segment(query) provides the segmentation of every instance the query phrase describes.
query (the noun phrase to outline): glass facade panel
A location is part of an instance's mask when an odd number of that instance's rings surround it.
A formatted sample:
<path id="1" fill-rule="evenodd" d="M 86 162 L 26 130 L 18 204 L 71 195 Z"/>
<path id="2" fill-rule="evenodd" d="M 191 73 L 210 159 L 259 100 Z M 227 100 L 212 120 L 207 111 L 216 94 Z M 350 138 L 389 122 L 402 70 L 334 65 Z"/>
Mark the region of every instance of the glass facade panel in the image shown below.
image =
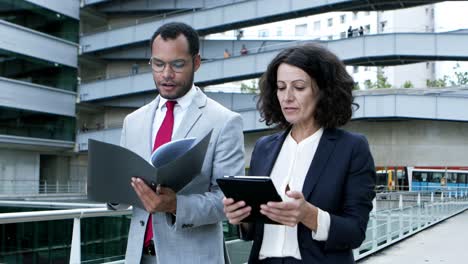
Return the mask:
<path id="1" fill-rule="evenodd" d="M 71 242 L 73 226 L 73 219 L 68 220 L 47 221 L 9 224 L 0 225 L 0 263 L 69 263 Z M 81 259 L 82 263 L 102 263 L 124 259 L 130 222 L 130 216 L 122 216 L 118 217 L 105 217 L 87 218 L 81 219 Z M 238 239 L 238 234 L 237 227 L 223 222 L 225 240 Z M 0 213 L 47 210 L 51 209 L 0 207 Z"/>
<path id="2" fill-rule="evenodd" d="M 0 0 L 0 7 L 2 11 L 0 14 L 0 19 L 31 29 L 50 35 L 76 43 L 78 43 L 78 39 L 79 21 L 77 20 L 33 4 L 23 0 Z"/>
<path id="3" fill-rule="evenodd" d="M 72 91 L 76 91 L 77 85 L 77 69 L 67 66 L 17 54 L 12 52 L 0 49 L 0 76 L 6 78 L 18 80 L 65 90 Z"/>
<path id="4" fill-rule="evenodd" d="M 0 225 L 0 263 L 69 263 L 71 242 L 73 226 L 73 219 L 68 220 L 46 221 Z M 110 217 L 86 218 L 81 220 L 81 261 L 87 263 L 100 263 L 123 259 L 125 252 L 127 240 L 128 230 L 130 222 L 129 217 L 122 216 L 120 217 Z M 0 209 L 0 213 L 47 210 L 51 209 L 23 208 L 18 208 L 4 207 Z"/>
<path id="5" fill-rule="evenodd" d="M 75 140 L 75 118 L 32 111 L 16 109 L 4 107 L 0 107 L 0 134 L 5 135 L 40 138 L 56 140 L 73 141 Z"/>

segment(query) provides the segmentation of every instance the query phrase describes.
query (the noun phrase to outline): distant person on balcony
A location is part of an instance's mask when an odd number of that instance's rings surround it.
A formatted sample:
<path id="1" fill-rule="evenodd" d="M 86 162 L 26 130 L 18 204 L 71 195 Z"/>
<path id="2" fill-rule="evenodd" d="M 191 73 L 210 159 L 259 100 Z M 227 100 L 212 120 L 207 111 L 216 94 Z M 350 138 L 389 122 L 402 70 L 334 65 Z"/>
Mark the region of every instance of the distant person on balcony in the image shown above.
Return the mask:
<path id="1" fill-rule="evenodd" d="M 239 40 L 244 37 L 243 36 L 244 31 L 242 30 L 238 30 L 237 32 L 236 39 Z"/>
<path id="2" fill-rule="evenodd" d="M 85 121 L 82 125 L 81 130 L 83 132 L 87 132 L 89 130 L 86 122 Z"/>
<path id="3" fill-rule="evenodd" d="M 132 66 L 132 75 L 134 75 L 138 74 L 139 70 L 139 65 L 135 62 Z"/>
<path id="4" fill-rule="evenodd" d="M 254 240 L 248 264 L 271 264 L 278 263 L 297 264 L 304 263 L 339 264 L 354 263 L 352 248 L 358 248 L 365 239 L 367 225 L 375 194 L 374 190 L 376 175 L 373 159 L 366 138 L 362 135 L 349 132 L 338 128 L 346 124 L 352 116 L 353 100 L 352 90 L 354 83 L 352 78 L 347 72 L 344 65 L 333 53 L 318 45 L 309 44 L 285 49 L 275 57 L 260 80 L 260 93 L 257 105 L 261 114 L 267 125 L 276 125 L 284 131 L 260 138 L 256 143 L 251 158 L 249 174 L 255 176 L 269 175 L 284 202 L 269 202 L 261 206 L 260 213 L 282 225 L 263 224 L 259 222 L 249 224 L 241 223 L 242 238 Z M 252 208 L 243 201 L 236 201 L 228 197 L 223 201 L 225 213 L 231 224 L 238 224 L 251 213 Z"/>
<path id="5" fill-rule="evenodd" d="M 347 37 L 350 38 L 353 36 L 353 30 L 351 26 L 350 25 L 347 31 Z"/>
<path id="6" fill-rule="evenodd" d="M 232 56 L 231 55 L 228 50 L 229 49 L 225 49 L 223 56 L 224 58 L 228 58 Z"/>
<path id="7" fill-rule="evenodd" d="M 359 36 L 363 36 L 364 34 L 364 28 L 361 26 L 360 25 L 359 32 Z"/>
<path id="8" fill-rule="evenodd" d="M 247 55 L 248 54 L 248 50 L 245 45 L 246 44 L 242 44 L 242 49 L 241 47 L 240 54 L 243 55 Z"/>
<path id="9" fill-rule="evenodd" d="M 151 153 L 163 143 L 168 141 L 191 137 L 200 139 L 212 131 L 211 140 L 205 158 L 201 173 L 178 193 L 168 188 L 158 186 L 155 190 L 137 177 L 132 178 L 131 184 L 146 210 L 134 207 L 131 221 L 125 260 L 127 264 L 137 263 L 180 264 L 203 263 L 214 264 L 225 263 L 223 232 L 222 222 L 225 218 L 222 201 L 223 195 L 217 184 L 215 179 L 228 175 L 243 175 L 244 171 L 243 123 L 240 115 L 229 110 L 205 95 L 194 83 L 194 75 L 201 65 L 198 34 L 190 25 L 175 22 L 162 25 L 151 37 L 151 54 L 150 62 L 154 83 L 159 94 L 153 101 L 125 117 L 121 138 L 121 146 L 126 147 L 149 161 Z"/>

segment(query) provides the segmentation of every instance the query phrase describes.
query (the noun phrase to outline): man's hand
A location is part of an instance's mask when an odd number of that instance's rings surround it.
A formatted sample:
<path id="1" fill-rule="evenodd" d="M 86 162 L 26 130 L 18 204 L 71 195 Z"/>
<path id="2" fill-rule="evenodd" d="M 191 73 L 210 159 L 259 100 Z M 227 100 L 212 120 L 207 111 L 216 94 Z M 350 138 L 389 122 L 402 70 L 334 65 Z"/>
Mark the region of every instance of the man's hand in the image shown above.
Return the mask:
<path id="1" fill-rule="evenodd" d="M 177 207 L 177 201 L 175 192 L 172 189 L 158 186 L 155 193 L 142 179 L 136 177 L 132 177 L 131 185 L 139 197 L 145 208 L 149 213 L 161 212 L 165 212 L 175 214 Z"/>

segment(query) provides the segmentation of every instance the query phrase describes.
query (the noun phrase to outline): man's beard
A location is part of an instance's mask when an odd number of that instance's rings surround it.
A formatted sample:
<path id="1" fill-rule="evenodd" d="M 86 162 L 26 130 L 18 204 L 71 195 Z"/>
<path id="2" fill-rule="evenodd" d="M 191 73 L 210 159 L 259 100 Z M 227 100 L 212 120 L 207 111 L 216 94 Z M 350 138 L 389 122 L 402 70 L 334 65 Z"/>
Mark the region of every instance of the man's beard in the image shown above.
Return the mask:
<path id="1" fill-rule="evenodd" d="M 190 78 L 189 81 L 184 84 L 181 88 L 180 90 L 176 91 L 176 93 L 174 94 L 161 94 L 161 93 L 158 88 L 157 89 L 161 97 L 162 97 L 168 100 L 174 100 L 183 97 L 191 88 L 193 84 L 194 78 L 194 72 L 193 70 Z M 158 87 L 157 83 L 156 86 L 157 88 Z"/>

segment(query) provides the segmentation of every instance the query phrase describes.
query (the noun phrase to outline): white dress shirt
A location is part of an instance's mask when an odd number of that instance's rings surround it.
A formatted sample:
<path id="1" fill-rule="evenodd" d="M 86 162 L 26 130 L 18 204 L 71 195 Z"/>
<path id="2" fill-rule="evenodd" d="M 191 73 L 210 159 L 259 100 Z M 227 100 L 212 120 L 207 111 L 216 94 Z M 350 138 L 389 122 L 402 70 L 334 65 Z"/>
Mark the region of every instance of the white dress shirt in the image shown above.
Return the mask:
<path id="1" fill-rule="evenodd" d="M 290 132 L 284 142 L 273 168 L 270 176 L 276 189 L 284 201 L 290 201 L 292 198 L 287 197 L 285 193 L 288 184 L 291 191 L 297 191 L 302 192 L 304 182 L 308 171 L 318 146 L 321 137 L 323 133 L 323 128 L 321 128 L 312 135 L 298 143 L 292 137 Z M 264 259 L 270 257 L 293 257 L 297 259 L 301 259 L 297 237 L 297 224 L 294 228 L 282 225 L 277 225 L 265 224 L 264 229 L 263 241 L 261 246 L 259 258 Z M 310 234 L 314 240 L 323 241 L 327 240 L 330 224 L 330 217 L 328 213 L 318 208 L 317 227 L 317 231 Z"/>
<path id="2" fill-rule="evenodd" d="M 193 99 L 196 93 L 199 88 L 193 85 L 191 89 L 183 96 L 180 98 L 176 99 L 177 103 L 174 108 L 174 117 L 173 134 L 176 132 L 186 114 L 187 110 Z M 152 139 L 151 146 L 153 146 L 158 131 L 164 119 L 167 109 L 166 105 L 165 105 L 168 100 L 160 96 L 159 104 L 155 116 L 152 127 Z"/>

